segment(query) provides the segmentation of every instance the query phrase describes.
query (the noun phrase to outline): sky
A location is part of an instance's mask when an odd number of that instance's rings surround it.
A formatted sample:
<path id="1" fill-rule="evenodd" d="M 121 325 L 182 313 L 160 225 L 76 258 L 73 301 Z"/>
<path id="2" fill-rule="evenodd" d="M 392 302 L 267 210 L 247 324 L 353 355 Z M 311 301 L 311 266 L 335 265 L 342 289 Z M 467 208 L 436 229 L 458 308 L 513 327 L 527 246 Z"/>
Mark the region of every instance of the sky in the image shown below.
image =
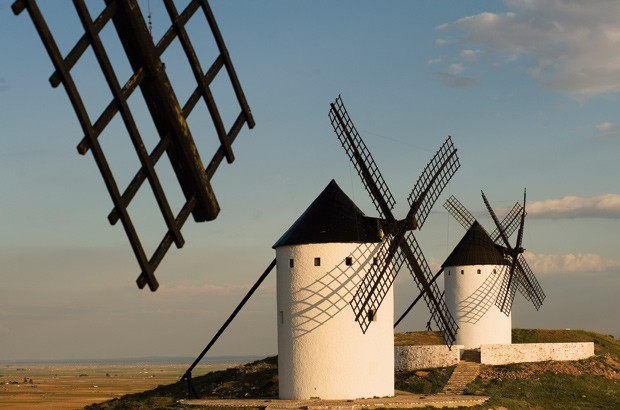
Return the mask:
<path id="1" fill-rule="evenodd" d="M 482 189 L 500 216 L 527 192 L 527 212 L 524 236 L 525 257 L 548 296 L 539 312 L 518 293 L 513 310 L 513 327 L 587 329 L 619 337 L 620 243 L 620 122 L 616 116 L 620 105 L 620 4 L 614 0 L 589 2 L 548 0 L 411 2 L 407 1 L 264 1 L 212 0 L 211 5 L 256 121 L 255 129 L 244 128 L 233 145 L 236 162 L 221 165 L 211 182 L 222 210 L 215 221 L 197 224 L 190 220 L 182 230 L 186 243 L 182 249 L 172 248 L 156 272 L 161 287 L 155 292 L 135 287 L 139 269 L 121 225 L 109 226 L 106 216 L 113 206 L 91 154 L 80 156 L 75 149 L 83 134 L 63 88 L 52 88 L 47 80 L 54 69 L 28 16 L 12 14 L 10 1 L 0 1 L 0 360 L 53 360 L 122 358 L 156 356 L 197 356 L 274 257 L 273 245 L 332 179 L 371 217 L 377 213 L 333 132 L 328 117 L 329 105 L 339 94 L 396 199 L 395 216 L 407 214 L 407 197 L 423 168 L 448 135 L 457 148 L 461 166 L 416 236 L 432 269 L 436 271 L 465 232 L 441 206 L 453 194 L 490 230 L 492 226 L 479 193 Z M 208 355 L 266 355 L 277 353 L 275 276 L 273 272 Z M 117 118 L 100 139 L 116 177 L 124 187 L 139 164 Z M 91 53 L 72 72 L 91 116 L 96 117 L 111 98 Z M 64 55 L 80 36 L 80 25 L 71 3 L 38 2 Z M 129 210 L 146 245 L 151 251 L 166 231 L 148 190 Z M 177 44 L 162 56 L 181 102 L 192 88 L 191 76 Z M 188 120 L 203 158 L 210 158 L 215 143 L 205 107 Z M 411 275 L 403 268 L 395 283 L 395 316 L 399 315 L 417 294 Z M 101 34 L 123 82 L 131 74 L 112 28 Z M 214 46 L 200 19 L 189 31 L 202 61 L 211 61 Z M 130 101 L 148 146 L 158 139 L 138 93 Z M 166 163 L 161 161 L 162 179 L 174 210 L 182 206 L 182 196 Z M 430 313 L 420 304 L 396 331 L 423 330 Z M 214 85 L 216 99 L 228 121 L 234 108 L 226 80 Z M 157 39 L 169 25 L 160 3 L 151 2 L 154 35 Z M 145 15 L 150 3 L 138 0 Z M 93 15 L 99 6 L 89 2 Z"/>

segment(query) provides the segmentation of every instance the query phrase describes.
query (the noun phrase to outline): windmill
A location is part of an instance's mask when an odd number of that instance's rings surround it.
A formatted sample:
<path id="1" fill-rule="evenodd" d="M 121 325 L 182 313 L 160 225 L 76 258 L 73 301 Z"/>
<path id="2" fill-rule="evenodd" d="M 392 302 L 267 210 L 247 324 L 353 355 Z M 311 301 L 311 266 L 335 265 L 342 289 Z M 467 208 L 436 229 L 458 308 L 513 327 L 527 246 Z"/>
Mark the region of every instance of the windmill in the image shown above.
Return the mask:
<path id="1" fill-rule="evenodd" d="M 526 212 L 524 191 L 523 204 L 516 203 L 501 222 L 482 192 L 484 202 L 494 222 L 495 230 L 489 235 L 468 210 L 452 195 L 443 206 L 468 231 L 443 264 L 446 301 L 459 326 L 458 343 L 470 348 L 491 343 L 511 343 L 511 312 L 515 294 L 518 289 L 538 310 L 542 304 L 545 294 L 524 257 L 522 243 Z M 517 230 L 516 244 L 511 245 L 509 240 Z"/>
<path id="2" fill-rule="evenodd" d="M 527 214 L 525 210 L 526 194 L 524 189 L 523 205 L 516 203 L 501 222 L 487 200 L 485 193 L 481 192 L 486 207 L 494 222 L 495 229 L 490 236 L 494 243 L 504 248 L 504 253 L 509 263 L 509 268 L 503 277 L 500 290 L 495 303 L 500 310 L 506 315 L 510 314 L 517 288 L 528 301 L 532 302 L 537 310 L 540 308 L 546 296 L 523 255 L 524 250 L 522 243 L 525 219 Z M 446 209 L 461 223 L 464 228 L 469 229 L 476 220 L 473 215 L 452 195 L 445 204 Z M 518 232 L 515 245 L 510 244 L 509 239 L 518 227 Z"/>
<path id="3" fill-rule="evenodd" d="M 443 334 L 446 345 L 451 346 L 456 339 L 457 326 L 445 303 L 433 278 L 433 274 L 412 231 L 422 227 L 432 207 L 443 189 L 460 166 L 456 151 L 449 136 L 425 168 L 408 198 L 409 210 L 404 219 L 398 221 L 392 213 L 395 201 L 368 149 L 357 131 L 344 106 L 339 95 L 332 105 L 329 114 L 332 125 L 342 145 L 357 171 L 381 218 L 380 223 L 385 237 L 378 252 L 377 263 L 370 266 L 351 303 L 357 321 L 363 332 L 366 332 L 372 320 L 372 312 L 376 312 L 391 287 L 402 264 L 406 263 L 431 312 L 432 317 Z"/>
<path id="4" fill-rule="evenodd" d="M 90 9 L 98 7 L 81 0 L 73 0 L 74 7 L 84 32 L 68 53 L 63 55 L 44 17 L 35 0 L 16 0 L 11 7 L 17 16 L 25 10 L 29 14 L 55 68 L 50 80 L 53 87 L 63 84 L 78 119 L 84 135 L 77 148 L 80 154 L 92 153 L 114 205 L 107 219 L 113 225 L 121 221 L 141 270 L 137 283 L 140 289 L 147 285 L 154 292 L 159 286 L 154 273 L 172 244 L 179 248 L 185 244 L 181 229 L 191 213 L 196 223 L 216 219 L 220 209 L 210 181 L 224 158 L 229 164 L 235 160 L 231 145 L 245 124 L 252 129 L 255 123 L 215 18 L 206 0 L 190 0 L 180 12 L 172 0 L 165 0 L 163 4 L 170 19 L 170 25 L 159 40 L 154 39 L 136 0 L 106 0 L 100 13 L 93 19 Z M 140 163 L 139 168 L 124 191 L 119 190 L 118 179 L 110 165 L 109 152 L 105 153 L 100 140 L 115 117 L 120 117 Z M 158 246 L 149 258 L 128 209 L 144 182 L 148 183 L 167 230 Z M 93 53 L 113 98 L 102 112 L 87 109 L 84 96 L 79 93 L 76 77 L 72 71 L 89 52 Z M 196 84 L 186 101 L 179 101 L 166 68 L 163 54 L 173 44 L 180 44 Z M 213 124 L 219 145 L 214 145 L 213 156 L 205 167 L 187 120 L 202 101 L 205 105 Z M 157 163 L 165 153 L 168 158 L 186 201 L 176 215 L 170 204 L 156 167 Z M 214 61 L 200 61 L 187 29 L 189 23 L 199 20 L 210 29 L 217 54 Z M 215 78 L 223 78 L 230 85 L 238 106 L 238 115 L 227 124 L 216 101 L 211 88 Z M 132 112 L 130 100 L 135 101 L 138 88 L 160 139 L 152 150 L 148 151 L 137 120 L 139 113 Z M 117 75 L 118 68 L 112 58 L 116 53 L 107 49 L 102 38 L 113 27 L 133 72 L 123 85 Z M 183 64 L 183 58 L 178 58 L 174 65 Z"/>

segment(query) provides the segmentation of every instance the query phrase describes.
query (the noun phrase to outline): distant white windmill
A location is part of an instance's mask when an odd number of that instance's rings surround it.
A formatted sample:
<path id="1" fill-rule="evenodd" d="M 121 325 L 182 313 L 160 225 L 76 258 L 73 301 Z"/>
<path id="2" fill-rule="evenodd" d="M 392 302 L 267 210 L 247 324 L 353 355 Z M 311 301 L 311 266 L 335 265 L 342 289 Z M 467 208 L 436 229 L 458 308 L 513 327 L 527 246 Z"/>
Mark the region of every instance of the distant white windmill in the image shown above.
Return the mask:
<path id="1" fill-rule="evenodd" d="M 490 236 L 468 210 L 452 195 L 443 206 L 468 230 L 443 264 L 445 297 L 446 303 L 459 327 L 455 342 L 468 348 L 478 348 L 483 344 L 510 344 L 512 324 L 511 310 L 517 288 L 538 310 L 546 296 L 522 254 L 524 250 L 521 246 L 525 216 L 525 193 L 523 205 L 516 203 L 501 223 L 483 193 L 483 198 L 497 228 Z M 509 242 L 509 237 L 518 229 L 517 244 L 513 248 Z"/>

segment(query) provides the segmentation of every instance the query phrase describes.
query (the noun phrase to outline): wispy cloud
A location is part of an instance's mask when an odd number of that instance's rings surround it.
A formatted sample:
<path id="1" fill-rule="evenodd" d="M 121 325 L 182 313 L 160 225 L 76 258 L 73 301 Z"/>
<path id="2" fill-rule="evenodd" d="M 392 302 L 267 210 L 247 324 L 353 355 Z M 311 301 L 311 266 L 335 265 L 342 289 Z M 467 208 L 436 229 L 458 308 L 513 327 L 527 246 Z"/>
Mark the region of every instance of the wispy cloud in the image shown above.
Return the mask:
<path id="1" fill-rule="evenodd" d="M 460 57 L 464 59 L 466 61 L 472 62 L 477 61 L 482 52 L 481 50 L 466 49 L 462 49 L 460 53 Z"/>
<path id="2" fill-rule="evenodd" d="M 598 131 L 600 131 L 602 137 L 606 139 L 608 139 L 614 137 L 614 135 L 617 135 L 617 128 L 613 123 L 609 122 L 601 122 L 603 123 L 596 124 L 595 127 Z"/>
<path id="3" fill-rule="evenodd" d="M 620 261 L 607 259 L 598 254 L 584 253 L 550 254 L 537 253 L 526 251 L 524 255 L 534 273 L 543 275 L 548 274 L 579 273 L 598 273 L 603 272 L 620 267 Z"/>
<path id="4" fill-rule="evenodd" d="M 586 8 L 582 1 L 550 0 L 506 0 L 508 11 L 503 13 L 482 12 L 476 15 L 464 17 L 454 22 L 440 25 L 436 28 L 442 31 L 442 41 L 435 43 L 439 45 L 460 44 L 462 49 L 459 55 L 463 60 L 471 56 L 468 50 L 474 49 L 488 51 L 497 57 L 493 64 L 523 62 L 522 56 L 528 56 L 526 70 L 546 88 L 553 90 L 580 95 L 593 95 L 620 91 L 620 59 L 617 52 L 620 45 L 620 30 L 617 24 L 617 17 L 620 13 L 620 2 L 613 0 L 604 0 L 588 3 Z M 453 34 L 455 38 L 450 38 L 447 34 Z"/>
<path id="5" fill-rule="evenodd" d="M 524 256 L 535 275 L 576 274 L 591 274 L 607 272 L 612 269 L 620 268 L 620 261 L 607 258 L 597 254 L 589 253 L 545 254 L 526 251 Z M 431 257 L 428 262 L 432 272 L 438 272 L 443 262 L 437 258 Z M 405 282 L 412 279 L 407 275 L 399 275 L 397 281 Z"/>
<path id="6" fill-rule="evenodd" d="M 588 197 L 568 196 L 558 199 L 551 199 L 540 201 L 527 202 L 527 207 L 528 217 L 557 219 L 564 218 L 608 218 L 615 219 L 620 218 L 620 194 L 605 194 L 603 195 Z"/>
<path id="7" fill-rule="evenodd" d="M 463 70 L 464 69 L 462 65 L 463 64 L 459 64 L 455 63 L 449 66 L 448 70 L 451 74 L 456 75 L 460 74 Z"/>
<path id="8" fill-rule="evenodd" d="M 475 86 L 477 82 L 474 78 L 463 76 L 458 75 L 451 72 L 447 72 L 442 71 L 433 73 L 440 79 L 442 83 L 448 87 L 455 88 L 463 88 Z"/>

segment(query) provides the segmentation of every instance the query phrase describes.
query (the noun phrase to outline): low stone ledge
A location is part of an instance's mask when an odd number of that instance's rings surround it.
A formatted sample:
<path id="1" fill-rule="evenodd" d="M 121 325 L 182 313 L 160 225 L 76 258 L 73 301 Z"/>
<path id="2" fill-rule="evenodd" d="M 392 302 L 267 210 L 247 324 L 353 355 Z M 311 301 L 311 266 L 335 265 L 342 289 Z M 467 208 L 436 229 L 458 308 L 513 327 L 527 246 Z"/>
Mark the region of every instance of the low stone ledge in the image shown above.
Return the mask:
<path id="1" fill-rule="evenodd" d="M 395 351 L 394 355 L 395 361 L 395 371 L 408 371 L 427 368 L 431 368 L 452 366 L 458 364 L 464 350 L 464 345 L 453 345 L 450 351 L 446 345 L 426 345 L 422 346 L 395 346 Z"/>
<path id="2" fill-rule="evenodd" d="M 491 365 L 499 365 L 515 363 L 550 361 L 568 361 L 585 359 L 594 356 L 594 343 L 590 342 L 583 343 L 537 343 L 515 344 L 489 344 L 481 346 L 481 363 Z"/>

